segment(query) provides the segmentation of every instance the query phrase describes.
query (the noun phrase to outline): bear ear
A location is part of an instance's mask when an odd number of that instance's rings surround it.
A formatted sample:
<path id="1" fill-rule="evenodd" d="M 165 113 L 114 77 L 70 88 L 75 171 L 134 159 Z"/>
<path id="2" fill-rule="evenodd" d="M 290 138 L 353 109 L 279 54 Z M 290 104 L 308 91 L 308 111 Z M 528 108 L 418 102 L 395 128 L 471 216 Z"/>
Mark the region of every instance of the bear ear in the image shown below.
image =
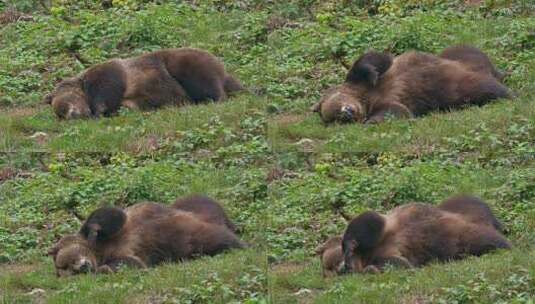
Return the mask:
<path id="1" fill-rule="evenodd" d="M 366 83 L 372 86 L 376 85 L 379 78 L 389 69 L 393 62 L 391 54 L 380 53 L 375 51 L 370 51 L 360 57 L 353 65 L 349 71 L 346 77 L 346 82 L 355 83 Z"/>
<path id="2" fill-rule="evenodd" d="M 98 241 L 105 241 L 117 234 L 123 227 L 126 222 L 126 214 L 121 209 L 113 207 L 104 207 L 96 210 L 91 214 L 82 226 L 79 232 L 81 236 L 93 245 Z"/>
<path id="3" fill-rule="evenodd" d="M 102 231 L 102 229 L 101 225 L 94 223 L 92 224 L 86 225 L 82 228 L 81 232 L 84 237 L 93 248 L 96 244 L 97 240 L 101 240 L 106 239 L 106 238 L 101 231 Z M 100 237 L 99 239 L 99 235 L 100 233 Z"/>
<path id="4" fill-rule="evenodd" d="M 52 93 L 50 93 L 48 94 L 44 97 L 42 102 L 45 104 L 51 104 L 53 97 Z"/>
<path id="5" fill-rule="evenodd" d="M 372 86 L 375 86 L 379 77 L 379 75 L 374 67 L 368 64 L 363 64 L 357 65 L 355 64 L 349 71 L 346 77 L 346 82 L 355 83 L 366 83 Z"/>

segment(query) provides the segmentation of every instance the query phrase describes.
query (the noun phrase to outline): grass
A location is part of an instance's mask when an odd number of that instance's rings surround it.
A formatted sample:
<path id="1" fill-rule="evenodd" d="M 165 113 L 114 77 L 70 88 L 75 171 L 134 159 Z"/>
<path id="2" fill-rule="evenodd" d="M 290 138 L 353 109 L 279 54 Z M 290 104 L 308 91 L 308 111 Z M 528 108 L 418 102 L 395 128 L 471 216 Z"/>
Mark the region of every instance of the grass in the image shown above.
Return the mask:
<path id="1" fill-rule="evenodd" d="M 3 139 L 3 151 L 24 151 L 33 152 L 37 151 L 60 152 L 110 152 L 114 151 L 137 152 L 147 152 L 136 145 L 145 139 L 153 137 L 159 141 L 174 140 L 180 137 L 182 133 L 192 129 L 192 126 L 202 126 L 213 119 L 225 124 L 226 128 L 233 131 L 239 127 L 238 123 L 243 117 L 252 116 L 261 109 L 263 99 L 253 100 L 247 99 L 242 96 L 237 98 L 231 103 L 204 105 L 202 111 L 197 111 L 198 107 L 194 106 L 189 106 L 181 108 L 169 108 L 153 113 L 145 113 L 139 112 L 123 113 L 118 117 L 95 120 L 56 122 L 51 109 L 45 109 L 22 118 L 11 115 L 5 121 L 5 130 L 9 130 Z M 44 132 L 42 142 L 34 135 Z"/>
<path id="2" fill-rule="evenodd" d="M 382 1 L 363 5 L 345 1 L 219 1 L 171 2 L 161 5 L 128 0 L 114 2 L 120 7 L 103 11 L 96 1 L 54 3 L 50 15 L 21 0 L 17 7 L 34 18 L 0 26 L 0 155 L 0 302 L 11 303 L 296 303 L 533 303 L 535 292 L 535 95 L 535 19 L 529 1 L 486 1 L 483 6 L 470 8 L 458 1 Z M 485 50 L 501 69 L 511 72 L 505 83 L 519 95 L 516 99 L 408 120 L 392 120 L 379 125 L 325 125 L 308 110 L 325 89 L 342 81 L 345 69 L 334 59 L 336 53 L 350 61 L 370 47 L 398 54 L 412 48 L 436 53 L 448 45 L 468 42 Z M 44 253 L 61 235 L 78 230 L 80 224 L 71 212 L 88 214 L 100 205 L 128 206 L 144 199 L 168 203 L 188 193 L 205 193 L 220 200 L 252 248 L 185 263 L 165 265 L 147 271 L 123 270 L 117 274 L 56 279 L 51 261 Z M 330 236 L 342 232 L 346 224 L 333 210 L 333 202 L 341 205 L 347 213 L 356 214 L 369 209 L 384 211 L 413 200 L 436 204 L 455 193 L 472 193 L 485 199 L 503 222 L 514 249 L 445 264 L 434 264 L 412 271 L 392 269 L 381 275 L 355 275 L 323 279 L 314 248 Z M 39 102 L 58 80 L 75 74 L 87 67 L 75 59 L 73 51 L 92 64 L 116 57 L 127 57 L 162 47 L 202 47 L 222 58 L 228 68 L 250 90 L 223 103 L 161 109 L 153 112 L 122 112 L 112 118 L 78 121 L 57 121 L 50 108 Z"/>
<path id="3" fill-rule="evenodd" d="M 42 297 L 49 303 L 71 303 L 75 301 L 79 303 L 141 303 L 166 301 L 172 299 L 191 300 L 196 302 L 211 299 L 218 302 L 224 302 L 237 296 L 247 297 L 266 293 L 266 259 L 261 259 L 262 253 L 243 251 L 239 253 L 229 253 L 216 259 L 210 258 L 205 258 L 189 263 L 162 266 L 153 271 L 147 272 L 126 270 L 114 276 L 88 276 L 71 279 L 63 279 L 55 278 L 53 266 L 39 264 L 33 265 L 30 272 L 11 270 L 8 274 L 2 273 L 2 289 L 9 291 L 2 295 L 2 300 L 7 303 L 19 301 L 35 301 Z M 43 289 L 44 293 L 34 292 L 39 289 Z"/>
<path id="4" fill-rule="evenodd" d="M 456 301 L 487 303 L 498 302 L 497 297 L 506 293 L 517 294 L 518 298 L 528 300 L 533 293 L 533 252 L 527 256 L 516 251 L 506 253 L 500 253 L 489 256 L 484 259 L 469 259 L 464 261 L 447 264 L 434 264 L 417 271 L 389 271 L 381 276 L 369 275 L 355 275 L 348 278 L 323 278 L 317 274 L 320 272 L 318 263 L 314 263 L 296 271 L 289 273 L 275 271 L 273 276 L 275 281 L 276 291 L 275 302 L 288 303 L 303 301 L 308 301 L 313 298 L 322 303 L 414 303 L 439 302 L 450 303 Z M 515 289 L 525 284 L 527 292 L 523 295 Z M 288 290 L 294 290 L 293 294 L 284 293 Z M 480 269 L 488 269 L 482 273 Z"/>

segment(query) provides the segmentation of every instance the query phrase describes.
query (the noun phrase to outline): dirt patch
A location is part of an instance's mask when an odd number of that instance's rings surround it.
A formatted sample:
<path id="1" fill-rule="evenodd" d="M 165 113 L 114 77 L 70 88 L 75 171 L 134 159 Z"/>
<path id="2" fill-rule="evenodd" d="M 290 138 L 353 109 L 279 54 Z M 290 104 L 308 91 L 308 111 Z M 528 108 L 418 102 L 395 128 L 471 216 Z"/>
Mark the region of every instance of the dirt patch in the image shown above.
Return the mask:
<path id="1" fill-rule="evenodd" d="M 3 167 L 5 168 L 0 168 L 0 184 L 8 180 L 18 178 L 31 178 L 33 177 L 33 173 L 26 171 L 19 170 L 9 167 Z"/>
<path id="2" fill-rule="evenodd" d="M 484 1 L 482 0 L 465 0 L 464 2 L 466 6 L 472 6 L 472 7 L 476 6 L 480 6 L 482 5 Z"/>
<path id="3" fill-rule="evenodd" d="M 141 296 L 141 297 L 137 296 L 130 298 L 126 301 L 126 303 L 139 304 L 143 303 L 146 304 L 157 304 L 166 303 L 166 301 L 169 301 L 169 297 L 165 295 L 149 295 L 145 296 Z"/>
<path id="4" fill-rule="evenodd" d="M 129 150 L 137 154 L 144 152 L 147 153 L 153 153 L 157 151 L 161 147 L 158 136 L 154 135 L 150 135 L 145 137 L 141 138 L 131 145 L 130 144 Z"/>
<path id="5" fill-rule="evenodd" d="M 33 173 L 29 171 L 19 170 L 9 167 L 2 167 L 4 168 L 0 168 L 0 184 L 8 180 L 18 178 L 31 178 L 35 175 Z"/>
<path id="6" fill-rule="evenodd" d="M 0 25 L 5 25 L 11 23 L 22 21 L 33 21 L 33 17 L 30 15 L 24 14 L 20 12 L 13 8 L 7 8 L 4 12 L 0 13 Z"/>
<path id="7" fill-rule="evenodd" d="M 48 142 L 48 138 L 49 138 L 48 134 L 44 132 L 35 132 L 35 133 L 29 136 L 29 138 L 34 140 L 38 145 L 44 145 Z"/>
<path id="8" fill-rule="evenodd" d="M 40 109 L 39 107 L 17 107 L 15 108 L 9 109 L 4 111 L 5 115 L 13 118 L 18 118 L 22 117 L 35 115 Z"/>
<path id="9" fill-rule="evenodd" d="M 1 168 L 0 171 L 0 184 L 3 183 L 3 182 L 15 177 L 16 176 L 16 172 L 13 168 L 7 167 L 5 168 Z"/>
<path id="10" fill-rule="evenodd" d="M 316 298 L 321 294 L 322 290 L 312 289 L 302 289 L 293 294 L 298 297 L 298 302 L 299 304 L 303 304 L 314 303 Z"/>
<path id="11" fill-rule="evenodd" d="M 271 168 L 266 177 L 266 181 L 268 184 L 278 180 L 284 179 L 289 178 L 287 179 L 295 178 L 299 176 L 298 174 L 289 170 L 285 170 L 277 166 L 272 168 Z"/>
<path id="12" fill-rule="evenodd" d="M 302 121 L 303 117 L 302 115 L 292 114 L 282 114 L 284 115 L 280 115 L 275 118 L 275 123 L 281 126 L 285 127 L 289 125 L 294 124 L 298 122 Z"/>
<path id="13" fill-rule="evenodd" d="M 291 28 L 293 29 L 298 28 L 302 28 L 303 26 L 302 24 L 295 22 L 294 22 L 287 18 L 285 18 L 281 16 L 275 15 L 273 15 L 268 18 L 266 25 L 267 34 L 269 34 L 276 30 L 283 28 Z"/>
<path id="14" fill-rule="evenodd" d="M 403 304 L 428 304 L 432 302 L 427 298 L 427 297 L 419 295 L 409 295 L 404 297 L 400 300 L 400 303 Z"/>
<path id="15" fill-rule="evenodd" d="M 35 271 L 39 268 L 37 264 L 4 264 L 0 269 L 0 274 L 10 274 L 19 275 Z"/>
<path id="16" fill-rule="evenodd" d="M 303 264 L 291 263 L 285 263 L 281 264 L 278 264 L 271 267 L 271 271 L 276 274 L 279 275 L 285 275 L 300 272 L 305 269 L 307 265 Z"/>

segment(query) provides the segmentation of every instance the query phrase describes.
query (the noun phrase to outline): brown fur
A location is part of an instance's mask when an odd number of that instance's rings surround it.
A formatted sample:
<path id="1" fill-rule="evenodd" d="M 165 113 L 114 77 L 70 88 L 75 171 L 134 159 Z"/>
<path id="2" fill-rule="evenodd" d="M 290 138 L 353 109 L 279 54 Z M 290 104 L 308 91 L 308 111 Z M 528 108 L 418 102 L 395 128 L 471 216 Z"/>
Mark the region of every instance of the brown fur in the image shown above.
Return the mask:
<path id="1" fill-rule="evenodd" d="M 323 276 L 330 276 L 341 273 L 344 263 L 344 257 L 342 249 L 342 236 L 335 236 L 330 238 L 323 244 L 316 249 L 316 254 L 320 256 L 320 260 L 322 265 Z"/>
<path id="2" fill-rule="evenodd" d="M 52 257 L 54 262 L 57 276 L 60 277 L 89 272 L 94 271 L 96 268 L 97 263 L 96 258 L 87 241 L 76 234 L 73 234 L 62 237 L 47 253 Z"/>
<path id="3" fill-rule="evenodd" d="M 226 226 L 230 231 L 236 232 L 236 227 L 228 217 L 224 210 L 220 204 L 214 200 L 208 197 L 200 195 L 194 195 L 184 198 L 179 199 L 171 206 L 174 208 L 194 213 L 200 220 L 211 223 Z"/>
<path id="4" fill-rule="evenodd" d="M 182 105 L 188 102 L 196 103 L 209 100 L 217 101 L 223 100 L 230 94 L 243 89 L 239 81 L 226 72 L 221 61 L 211 54 L 203 50 L 187 48 L 161 50 L 126 59 L 116 59 L 91 67 L 78 76 L 62 81 L 51 94 L 45 98 L 45 102 L 51 104 L 57 116 L 61 119 L 81 118 L 105 116 L 115 113 L 122 106 L 142 110 L 158 108 L 165 105 Z"/>
<path id="5" fill-rule="evenodd" d="M 204 221 L 194 213 L 151 202 L 147 202 L 134 205 L 124 210 L 116 208 L 101 208 L 93 212 L 88 218 L 77 235 L 70 235 L 63 238 L 53 247 L 49 254 L 53 256 L 58 275 L 63 276 L 91 271 L 104 272 L 115 271 L 119 265 L 125 265 L 143 268 L 157 265 L 163 262 L 173 262 L 186 260 L 204 255 L 215 255 L 229 249 L 236 248 L 241 248 L 245 246 L 236 236 L 233 232 L 220 224 Z M 80 264 L 84 265 L 83 271 L 74 268 Z M 122 223 L 120 217 L 122 211 L 126 220 Z M 59 271 L 67 268 L 72 271 Z"/>
<path id="6" fill-rule="evenodd" d="M 506 74 L 497 69 L 492 63 L 490 59 L 487 55 L 477 48 L 471 46 L 465 45 L 460 45 L 447 48 L 440 54 L 440 57 L 443 58 L 460 62 L 473 71 L 479 74 L 485 74 L 490 75 L 500 81 L 502 81 Z"/>
<path id="7" fill-rule="evenodd" d="M 489 206 L 479 198 L 467 195 L 458 195 L 450 198 L 444 201 L 439 205 L 437 207 L 442 210 L 462 215 L 467 220 L 476 224 L 487 225 L 492 227 L 501 232 L 503 228 L 500 222 L 495 216 Z"/>
<path id="8" fill-rule="evenodd" d="M 412 267 L 421 266 L 435 260 L 444 261 L 463 258 L 468 255 L 478 256 L 497 249 L 503 248 L 508 249 L 511 245 L 488 219 L 488 214 L 481 217 L 475 217 L 473 211 L 478 207 L 488 213 L 494 218 L 485 202 L 478 201 L 475 205 L 472 197 L 458 197 L 447 201 L 437 207 L 420 203 L 413 203 L 397 207 L 385 215 L 374 212 L 366 212 L 353 219 L 349 224 L 344 234 L 342 242 L 342 248 L 344 255 L 344 269 L 348 272 L 380 272 L 386 264 L 391 264 L 404 267 Z M 463 201 L 472 206 L 464 209 L 470 211 L 466 216 L 458 207 L 462 206 Z"/>
<path id="9" fill-rule="evenodd" d="M 483 105 L 495 99 L 510 97 L 509 90 L 501 84 L 496 74 L 498 73 L 486 55 L 477 49 L 464 46 L 447 48 L 440 57 L 422 52 L 408 52 L 394 58 L 390 55 L 372 51 L 365 54 L 355 62 L 347 74 L 345 83 L 327 91 L 319 102 L 311 108 L 314 112 L 318 112 L 325 123 L 336 122 L 356 122 L 375 123 L 382 122 L 388 116 L 407 118 L 423 115 L 432 111 L 454 109 L 469 105 Z"/>

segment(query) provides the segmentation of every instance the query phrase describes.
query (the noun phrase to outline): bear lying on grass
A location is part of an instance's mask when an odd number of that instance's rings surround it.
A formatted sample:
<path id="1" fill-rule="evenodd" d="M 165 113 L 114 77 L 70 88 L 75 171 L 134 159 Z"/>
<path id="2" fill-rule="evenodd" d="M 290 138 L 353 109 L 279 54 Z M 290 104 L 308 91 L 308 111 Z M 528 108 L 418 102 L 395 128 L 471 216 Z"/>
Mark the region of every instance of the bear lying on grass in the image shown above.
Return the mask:
<path id="1" fill-rule="evenodd" d="M 360 57 L 349 70 L 344 84 L 329 89 L 311 109 L 319 114 L 325 123 L 338 122 L 351 122 L 378 123 L 384 121 L 386 117 L 410 118 L 438 110 L 448 110 L 470 105 L 483 105 L 495 99 L 510 97 L 510 92 L 501 82 L 503 74 L 497 71 L 486 54 L 476 48 L 468 46 L 456 46 L 445 49 L 440 56 L 413 51 L 394 57 L 389 54 L 370 51 Z"/>
<path id="2" fill-rule="evenodd" d="M 211 54 L 202 50 L 190 48 L 179 48 L 162 50 L 127 59 L 115 59 L 93 66 L 75 77 L 63 80 L 58 84 L 53 92 L 45 97 L 45 103 L 51 104 L 58 118 L 63 119 L 69 119 L 107 116 L 117 112 L 121 106 L 137 109 L 145 110 L 158 108 L 164 105 L 182 105 L 190 102 L 197 103 L 209 100 L 215 101 L 224 100 L 228 95 L 244 89 L 239 81 L 226 72 L 221 61 Z"/>
<path id="3" fill-rule="evenodd" d="M 149 202 L 138 203 L 123 210 L 113 207 L 105 207 L 95 210 L 83 224 L 78 234 L 63 236 L 48 253 L 53 257 L 57 275 L 64 276 L 90 272 L 107 273 L 116 271 L 119 265 L 123 265 L 144 268 L 167 262 L 182 261 L 205 255 L 215 255 L 234 248 L 244 248 L 245 244 L 230 230 L 235 228 L 218 203 L 206 197 L 196 196 L 180 200 L 174 205 L 170 206 Z M 203 205 L 198 209 L 197 204 Z"/>
<path id="4" fill-rule="evenodd" d="M 330 239 L 322 246 L 319 252 L 322 262 L 322 267 L 327 273 L 365 272 L 376 273 L 382 271 L 386 264 L 410 268 L 424 265 L 432 261 L 446 261 L 458 259 L 471 255 L 479 256 L 497 249 L 508 249 L 512 247 L 501 233 L 501 225 L 487 204 L 476 197 L 466 196 L 458 196 L 449 199 L 436 206 L 419 203 L 411 203 L 397 207 L 385 215 L 370 211 L 361 214 L 350 221 L 345 232 L 342 237 L 337 236 Z"/>

